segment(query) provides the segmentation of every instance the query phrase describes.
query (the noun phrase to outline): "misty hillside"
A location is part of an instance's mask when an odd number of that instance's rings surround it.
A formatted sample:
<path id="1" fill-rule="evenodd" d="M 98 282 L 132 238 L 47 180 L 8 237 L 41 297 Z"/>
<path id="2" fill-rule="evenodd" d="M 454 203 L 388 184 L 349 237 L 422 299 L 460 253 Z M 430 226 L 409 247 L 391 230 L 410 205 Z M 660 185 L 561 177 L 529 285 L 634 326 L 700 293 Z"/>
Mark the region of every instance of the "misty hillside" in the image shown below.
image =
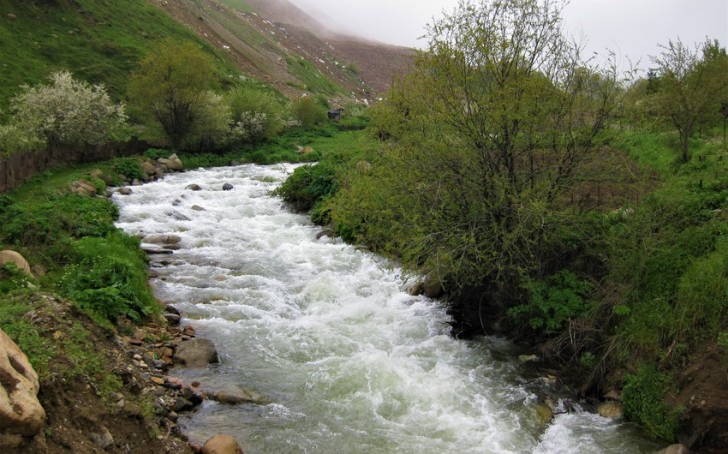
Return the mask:
<path id="1" fill-rule="evenodd" d="M 193 40 L 215 59 L 219 81 L 234 79 L 234 83 L 262 83 L 273 87 L 285 95 L 296 96 L 305 93 L 321 95 L 329 99 L 371 99 L 388 88 L 394 75 L 404 70 L 414 54 L 409 49 L 372 43 L 334 35 L 314 19 L 287 1 L 237 0 L 94 0 L 73 0 L 34 1 L 0 0 L 0 57 L 2 61 L 3 84 L 0 88 L 0 108 L 6 107 L 9 99 L 17 93 L 20 85 L 41 83 L 52 71 L 67 69 L 85 81 L 105 84 L 114 98 L 124 99 L 128 77 L 143 56 L 161 39 Z"/>
<path id="2" fill-rule="evenodd" d="M 157 2 L 175 18 L 190 25 L 200 35 L 218 47 L 227 50 L 240 68 L 274 86 L 283 93 L 292 94 L 309 91 L 324 94 L 330 97 L 342 96 L 347 97 L 370 98 L 388 89 L 395 75 L 404 72 L 413 59 L 414 53 L 411 49 L 383 44 L 333 33 L 320 22 L 286 0 L 178 0 L 174 2 Z"/>

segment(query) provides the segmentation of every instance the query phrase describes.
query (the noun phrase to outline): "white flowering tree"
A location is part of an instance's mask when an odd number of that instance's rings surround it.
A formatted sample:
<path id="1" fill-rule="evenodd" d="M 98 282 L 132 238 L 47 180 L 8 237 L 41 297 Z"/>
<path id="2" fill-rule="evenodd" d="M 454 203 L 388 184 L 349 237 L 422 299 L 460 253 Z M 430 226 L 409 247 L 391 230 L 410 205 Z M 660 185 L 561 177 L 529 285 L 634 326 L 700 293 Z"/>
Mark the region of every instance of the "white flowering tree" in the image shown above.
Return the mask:
<path id="1" fill-rule="evenodd" d="M 51 74 L 49 85 L 23 86 L 23 92 L 11 100 L 11 110 L 13 114 L 11 124 L 14 131 L 19 131 L 26 135 L 28 141 L 41 140 L 52 146 L 59 144 L 98 144 L 127 139 L 128 135 L 124 106 L 113 102 L 102 85 L 93 85 L 74 79 L 70 72 L 64 70 Z"/>

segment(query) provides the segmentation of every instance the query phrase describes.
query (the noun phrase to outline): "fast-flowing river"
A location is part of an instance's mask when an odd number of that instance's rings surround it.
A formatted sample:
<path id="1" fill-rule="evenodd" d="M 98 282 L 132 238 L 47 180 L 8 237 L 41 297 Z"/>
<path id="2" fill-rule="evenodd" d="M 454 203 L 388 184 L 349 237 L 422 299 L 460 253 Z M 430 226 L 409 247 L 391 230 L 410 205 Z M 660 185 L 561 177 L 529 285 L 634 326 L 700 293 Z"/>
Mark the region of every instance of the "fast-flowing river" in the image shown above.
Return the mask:
<path id="1" fill-rule="evenodd" d="M 130 234 L 173 234 L 182 237 L 181 248 L 172 255 L 155 257 L 151 265 L 159 274 L 151 281 L 158 298 L 177 306 L 199 335 L 214 341 L 222 363 L 201 371 L 176 369 L 175 374 L 213 387 L 228 383 L 256 389 L 270 400 L 270 405 L 224 405 L 208 399 L 198 411 L 180 420 L 191 440 L 200 442 L 220 432 L 236 436 L 247 454 L 264 453 L 629 453 L 650 452 L 656 448 L 629 426 L 580 410 L 556 415 L 550 423 L 543 424 L 536 414 L 534 389 L 518 360 L 501 353 L 512 348 L 508 343 L 491 337 L 466 342 L 448 337 L 448 316 L 439 302 L 409 295 L 402 272 L 390 262 L 326 236 L 316 239 L 320 230 L 304 216 L 287 211 L 280 200 L 269 195 L 293 169 L 292 165 L 264 166 L 246 165 L 168 175 L 161 181 L 133 188 L 133 195 L 113 197 L 122 210 L 118 225 Z M 192 182 L 202 187 L 200 191 L 185 189 Z M 233 184 L 233 190 L 222 191 L 223 183 Z M 540 392 L 549 393 L 547 384 Z"/>

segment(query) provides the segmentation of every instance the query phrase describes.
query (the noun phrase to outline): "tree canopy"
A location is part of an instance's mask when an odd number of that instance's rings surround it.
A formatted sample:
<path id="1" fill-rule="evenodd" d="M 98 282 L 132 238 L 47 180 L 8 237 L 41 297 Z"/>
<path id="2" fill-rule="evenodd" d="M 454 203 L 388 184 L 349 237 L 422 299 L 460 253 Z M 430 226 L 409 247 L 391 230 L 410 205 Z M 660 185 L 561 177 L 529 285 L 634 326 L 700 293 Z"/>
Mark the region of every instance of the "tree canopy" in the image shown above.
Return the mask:
<path id="1" fill-rule="evenodd" d="M 195 122 L 199 120 L 208 91 L 214 80 L 214 66 L 212 60 L 191 42 L 178 43 L 168 40 L 162 42 L 140 62 L 139 66 L 131 78 L 128 92 L 132 103 L 159 123 L 173 148 L 179 148 L 186 136 L 194 130 Z"/>
<path id="2" fill-rule="evenodd" d="M 397 83 L 385 101 L 375 109 L 373 122 L 384 142 L 383 154 L 369 174 L 353 178 L 337 197 L 332 215 L 341 232 L 404 257 L 406 263 L 421 267 L 446 284 L 457 287 L 489 285 L 508 298 L 521 298 L 523 277 L 542 278 L 566 265 L 554 257 L 565 255 L 562 235 L 576 222 L 563 198 L 585 163 L 604 141 L 608 117 L 614 108 L 619 90 L 614 67 L 602 68 L 583 58 L 579 48 L 562 33 L 560 14 L 563 4 L 551 1 L 521 0 L 490 1 L 462 2 L 455 11 L 429 27 L 429 50 L 420 54 L 414 72 Z"/>

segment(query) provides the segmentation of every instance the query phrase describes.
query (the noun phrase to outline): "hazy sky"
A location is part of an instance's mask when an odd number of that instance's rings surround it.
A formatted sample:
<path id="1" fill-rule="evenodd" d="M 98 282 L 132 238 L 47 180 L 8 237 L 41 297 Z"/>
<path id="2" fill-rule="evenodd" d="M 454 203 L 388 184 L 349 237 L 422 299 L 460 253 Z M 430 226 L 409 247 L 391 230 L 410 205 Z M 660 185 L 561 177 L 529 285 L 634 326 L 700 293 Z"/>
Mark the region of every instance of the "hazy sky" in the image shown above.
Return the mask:
<path id="1" fill-rule="evenodd" d="M 649 55 L 659 54 L 658 45 L 679 37 L 685 43 L 702 42 L 706 36 L 718 39 L 723 46 L 728 45 L 728 0 L 571 0 L 571 4 L 566 8 L 564 17 L 567 30 L 578 38 L 585 38 L 588 51 L 604 53 L 605 48 L 615 50 L 623 62 L 628 58 L 635 62 L 641 59 L 640 68 L 650 67 Z M 326 17 L 344 31 L 383 42 L 414 47 L 426 47 L 426 41 L 416 39 L 424 34 L 424 25 L 433 21 L 433 17 L 441 18 L 443 10 L 451 11 L 459 0 L 288 0 L 327 23 Z"/>

